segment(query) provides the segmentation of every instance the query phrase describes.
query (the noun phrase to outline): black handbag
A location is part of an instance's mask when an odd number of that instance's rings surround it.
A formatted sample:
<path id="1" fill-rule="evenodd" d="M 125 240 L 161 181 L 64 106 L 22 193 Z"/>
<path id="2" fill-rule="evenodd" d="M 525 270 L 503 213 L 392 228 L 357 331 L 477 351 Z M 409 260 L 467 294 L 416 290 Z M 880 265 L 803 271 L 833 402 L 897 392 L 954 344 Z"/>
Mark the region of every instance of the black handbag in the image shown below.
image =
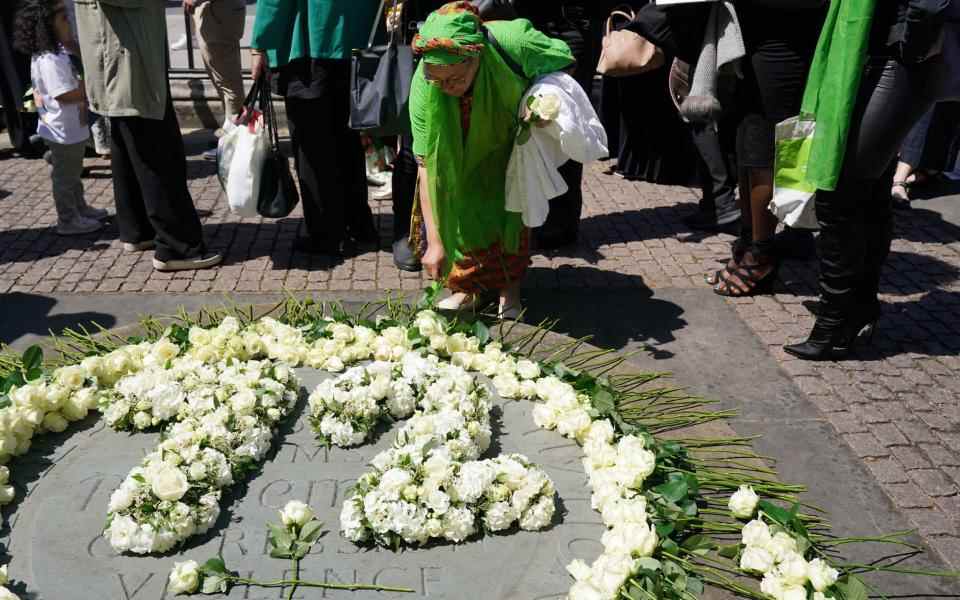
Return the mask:
<path id="1" fill-rule="evenodd" d="M 412 49 L 402 41 L 402 27 L 395 28 L 385 45 L 372 46 L 384 8 L 386 0 L 382 0 L 369 39 L 367 49 L 353 49 L 351 64 L 351 108 L 349 126 L 353 129 L 363 131 L 374 136 L 390 136 L 410 133 L 408 105 L 411 84 L 414 73 L 414 62 Z"/>
<path id="2" fill-rule="evenodd" d="M 257 199 L 257 213 L 267 218 L 282 218 L 288 216 L 299 202 L 299 194 L 290 171 L 289 161 L 280 148 L 277 121 L 270 86 L 259 80 L 253 84 L 259 84 L 259 98 L 265 124 L 267 128 L 271 146 L 270 152 L 263 166 Z"/>
<path id="3" fill-rule="evenodd" d="M 484 21 L 505 20 L 512 20 L 519 17 L 514 4 L 514 0 L 473 0 L 471 3 L 476 7 L 482 20 Z"/>

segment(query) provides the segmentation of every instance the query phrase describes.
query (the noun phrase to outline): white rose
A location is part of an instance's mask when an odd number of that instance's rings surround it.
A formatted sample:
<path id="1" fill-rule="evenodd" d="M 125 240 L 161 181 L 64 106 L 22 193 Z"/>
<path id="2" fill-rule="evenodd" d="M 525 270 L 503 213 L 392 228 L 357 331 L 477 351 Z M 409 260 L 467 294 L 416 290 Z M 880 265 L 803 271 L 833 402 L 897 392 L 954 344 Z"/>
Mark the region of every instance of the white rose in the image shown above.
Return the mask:
<path id="1" fill-rule="evenodd" d="M 51 412 L 45 416 L 42 423 L 44 428 L 49 431 L 57 433 L 62 432 L 68 427 L 68 421 L 63 416 L 56 412 Z"/>
<path id="2" fill-rule="evenodd" d="M 314 511 L 306 504 L 297 500 L 292 500 L 286 504 L 284 508 L 280 511 L 281 519 L 284 525 L 288 527 L 294 525 L 301 527 L 314 518 Z"/>
<path id="3" fill-rule="evenodd" d="M 769 528 L 766 523 L 761 520 L 753 520 L 746 524 L 742 531 L 742 543 L 747 546 L 752 546 L 767 547 L 771 541 L 772 537 Z"/>
<path id="4" fill-rule="evenodd" d="M 8 483 L 10 474 L 8 466 L 0 466 L 0 485 L 4 485 Z"/>
<path id="5" fill-rule="evenodd" d="M 840 573 L 835 569 L 829 566 L 826 562 L 819 558 L 816 558 L 808 563 L 808 578 L 814 589 L 818 592 L 823 592 L 836 583 Z"/>
<path id="6" fill-rule="evenodd" d="M 516 368 L 516 372 L 519 377 L 525 380 L 530 380 L 538 378 L 541 373 L 539 365 L 532 361 L 526 359 L 522 359 L 517 362 Z"/>
<path id="7" fill-rule="evenodd" d="M 559 97 L 555 94 L 545 94 L 537 97 L 534 103 L 533 109 L 539 116 L 542 120 L 551 121 L 556 120 L 560 113 L 561 107 L 561 102 Z"/>
<path id="8" fill-rule="evenodd" d="M 166 339 L 162 339 L 155 343 L 152 352 L 158 363 L 162 365 L 176 357 L 179 353 L 179 346 Z"/>
<path id="9" fill-rule="evenodd" d="M 189 468 L 189 478 L 195 481 L 203 479 L 206 475 L 206 467 L 202 462 L 198 461 L 192 463 Z"/>
<path id="10" fill-rule="evenodd" d="M 507 399 L 516 398 L 519 394 L 520 388 L 520 384 L 515 375 L 510 374 L 508 375 L 503 374 L 495 376 L 492 381 L 499 395 L 503 398 Z"/>
<path id="11" fill-rule="evenodd" d="M 776 533 L 766 547 L 772 554 L 776 562 L 780 562 L 784 560 L 789 556 L 798 552 L 798 547 L 797 542 L 792 536 L 785 532 L 781 531 Z"/>
<path id="12" fill-rule="evenodd" d="M 150 414 L 146 412 L 140 411 L 135 414 L 133 418 L 134 426 L 138 429 L 145 429 L 151 426 L 152 422 L 152 418 Z"/>
<path id="13" fill-rule="evenodd" d="M 791 553 L 783 560 L 778 565 L 778 570 L 785 587 L 790 586 L 804 586 L 808 580 L 808 569 L 807 562 L 799 553 Z"/>
<path id="14" fill-rule="evenodd" d="M 169 585 L 168 589 L 176 595 L 183 594 L 192 594 L 198 589 L 199 583 L 199 566 L 197 562 L 192 560 L 182 562 L 175 562 L 169 576 Z"/>
<path id="15" fill-rule="evenodd" d="M 0 587 L 0 600 L 20 600 L 20 597 L 15 594 L 6 588 Z"/>
<path id="16" fill-rule="evenodd" d="M 151 471 L 151 489 L 154 495 L 162 500 L 175 501 L 183 497 L 189 488 L 188 480 L 185 474 L 178 468 L 167 465 L 163 465 Z"/>
<path id="17" fill-rule="evenodd" d="M 133 503 L 134 497 L 135 487 L 124 483 L 112 493 L 109 501 L 108 510 L 110 513 L 119 512 L 129 507 Z"/>
<path id="18" fill-rule="evenodd" d="M 9 581 L 7 565 L 3 565 L 0 569 L 0 585 L 6 585 Z"/>
<path id="19" fill-rule="evenodd" d="M 120 552 L 130 549 L 133 542 L 133 537 L 137 533 L 138 527 L 135 521 L 129 516 L 124 515 L 114 517 L 109 528 L 105 533 L 109 533 L 109 540 L 111 547 Z"/>
<path id="20" fill-rule="evenodd" d="M 729 499 L 728 506 L 733 516 L 739 519 L 751 519 L 755 513 L 759 498 L 750 485 L 741 485 L 739 488 Z"/>
<path id="21" fill-rule="evenodd" d="M 568 600 L 608 600 L 609 596 L 602 591 L 598 589 L 591 583 L 587 581 L 576 581 L 571 587 L 568 593 Z"/>
<path id="22" fill-rule="evenodd" d="M 771 553 L 762 547 L 756 546 L 747 546 L 744 550 L 741 556 L 740 563 L 740 569 L 744 571 L 760 574 L 765 574 L 773 568 L 774 564 L 774 559 Z"/>
<path id="23" fill-rule="evenodd" d="M 74 365 L 61 368 L 57 371 L 56 380 L 63 386 L 69 389 L 77 389 L 82 387 L 87 376 L 85 371 L 80 365 Z"/>
<path id="24" fill-rule="evenodd" d="M 828 596 L 821 592 L 815 591 L 812 600 L 834 600 L 834 596 Z"/>
<path id="25" fill-rule="evenodd" d="M 4 505 L 10 503 L 14 499 L 15 495 L 15 490 L 13 486 L 9 485 L 2 485 L 0 488 L 0 505 Z"/>
<path id="26" fill-rule="evenodd" d="M 802 586 L 784 586 L 781 591 L 780 600 L 807 600 L 808 596 L 806 587 Z"/>
<path id="27" fill-rule="evenodd" d="M 591 569 L 585 562 L 579 559 L 575 559 L 565 567 L 568 572 L 576 581 L 580 581 L 588 579 L 591 574 Z"/>
<path id="28" fill-rule="evenodd" d="M 782 600 L 784 585 L 777 571 L 773 570 L 765 574 L 761 582 L 760 588 L 761 592 L 777 600 Z"/>

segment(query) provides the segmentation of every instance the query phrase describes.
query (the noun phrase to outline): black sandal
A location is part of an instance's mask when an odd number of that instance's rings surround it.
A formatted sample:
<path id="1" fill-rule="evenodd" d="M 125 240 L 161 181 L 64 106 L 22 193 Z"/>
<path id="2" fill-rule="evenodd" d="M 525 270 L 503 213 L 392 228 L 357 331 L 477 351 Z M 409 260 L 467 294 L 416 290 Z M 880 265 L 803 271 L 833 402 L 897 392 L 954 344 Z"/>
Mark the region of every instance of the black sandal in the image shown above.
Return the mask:
<path id="1" fill-rule="evenodd" d="M 715 294 L 727 297 L 742 297 L 772 293 L 778 270 L 778 263 L 764 262 L 758 262 L 754 264 L 740 264 L 732 271 L 726 271 L 722 280 L 712 287 Z M 771 269 L 766 273 L 761 275 L 758 273 L 769 267 Z"/>
<path id="2" fill-rule="evenodd" d="M 720 269 L 713 272 L 704 274 L 704 281 L 711 286 L 715 286 L 724 280 L 725 274 L 737 268 L 750 246 L 750 244 L 739 238 L 732 243 L 732 255 L 730 259 L 723 269 Z"/>

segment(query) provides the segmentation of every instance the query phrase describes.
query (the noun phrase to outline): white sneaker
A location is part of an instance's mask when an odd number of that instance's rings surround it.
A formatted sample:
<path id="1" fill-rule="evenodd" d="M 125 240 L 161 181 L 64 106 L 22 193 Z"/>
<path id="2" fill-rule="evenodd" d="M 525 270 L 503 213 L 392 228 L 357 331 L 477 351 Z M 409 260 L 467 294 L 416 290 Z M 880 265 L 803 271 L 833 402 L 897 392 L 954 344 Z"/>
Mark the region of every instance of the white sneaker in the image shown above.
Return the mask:
<path id="1" fill-rule="evenodd" d="M 90 219 L 102 220 L 106 219 L 110 217 L 110 213 L 105 209 L 86 206 L 80 210 L 81 215 Z"/>
<path id="2" fill-rule="evenodd" d="M 183 259 L 175 259 L 166 261 L 162 261 L 154 258 L 153 263 L 154 268 L 159 271 L 170 271 L 197 270 L 209 268 L 218 265 L 222 260 L 222 255 L 208 252 L 200 256 Z"/>
<path id="3" fill-rule="evenodd" d="M 57 233 L 64 236 L 81 235 L 94 232 L 102 229 L 103 225 L 100 221 L 86 217 L 82 215 L 78 215 L 73 221 L 58 224 L 57 229 Z"/>
<path id="4" fill-rule="evenodd" d="M 175 51 L 185 50 L 187 47 L 187 38 L 186 34 L 181 34 L 181 36 L 174 42 L 170 46 L 170 50 Z M 197 49 L 198 43 L 194 36 L 192 47 Z"/>
<path id="5" fill-rule="evenodd" d="M 123 242 L 123 249 L 127 252 L 139 252 L 154 249 L 156 245 L 155 240 L 152 239 L 134 243 L 135 242 Z"/>

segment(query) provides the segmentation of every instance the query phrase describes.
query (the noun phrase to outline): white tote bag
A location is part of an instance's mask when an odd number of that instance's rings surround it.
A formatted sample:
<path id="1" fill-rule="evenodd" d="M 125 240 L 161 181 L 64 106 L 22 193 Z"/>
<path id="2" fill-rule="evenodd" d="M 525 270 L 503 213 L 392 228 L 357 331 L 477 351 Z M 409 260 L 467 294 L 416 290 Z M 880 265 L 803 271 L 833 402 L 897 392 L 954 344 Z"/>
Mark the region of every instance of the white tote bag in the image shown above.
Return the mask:
<path id="1" fill-rule="evenodd" d="M 258 217 L 257 198 L 264 163 L 270 151 L 269 135 L 261 114 L 257 113 L 247 124 L 239 125 L 221 138 L 218 143 L 218 176 L 225 191 L 231 211 L 243 217 Z"/>
<path id="2" fill-rule="evenodd" d="M 776 125 L 775 142 L 776 154 L 774 172 L 774 194 L 768 208 L 777 218 L 787 226 L 807 229 L 819 229 L 815 211 L 815 188 L 805 181 L 805 176 L 815 131 L 815 121 L 811 118 L 797 116 L 786 119 Z"/>

